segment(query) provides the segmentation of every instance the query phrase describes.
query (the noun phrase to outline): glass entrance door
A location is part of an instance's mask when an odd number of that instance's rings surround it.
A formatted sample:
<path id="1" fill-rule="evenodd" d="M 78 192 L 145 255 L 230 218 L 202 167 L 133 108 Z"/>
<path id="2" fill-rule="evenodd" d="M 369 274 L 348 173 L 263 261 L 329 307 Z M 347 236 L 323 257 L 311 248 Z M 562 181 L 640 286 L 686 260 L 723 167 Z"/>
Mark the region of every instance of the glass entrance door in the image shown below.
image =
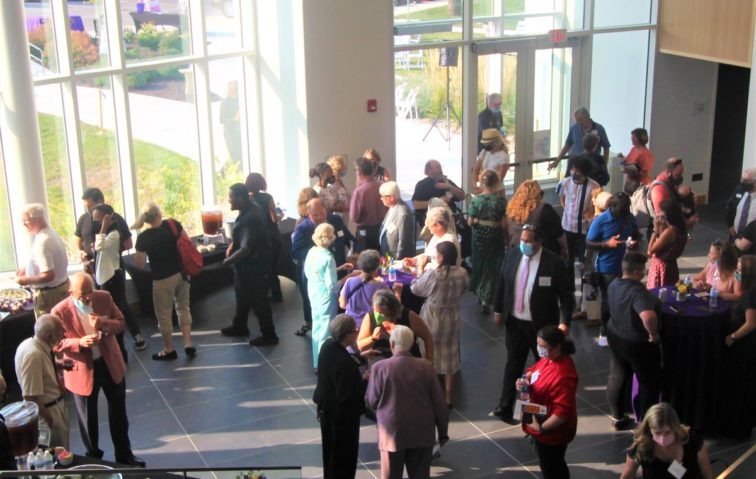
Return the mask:
<path id="1" fill-rule="evenodd" d="M 510 154 L 510 161 L 515 163 L 514 172 L 507 175 L 504 183 L 509 195 L 525 179 L 537 179 L 545 189 L 553 185 L 563 176 L 563 162 L 556 168 L 549 171 L 549 165 L 557 157 L 566 138 L 570 123 L 575 88 L 577 84 L 575 63 L 576 39 L 556 46 L 549 42 L 533 40 L 481 44 L 477 49 L 478 57 L 478 89 L 479 111 L 485 108 L 485 97 L 491 93 L 501 93 L 503 122 Z"/>

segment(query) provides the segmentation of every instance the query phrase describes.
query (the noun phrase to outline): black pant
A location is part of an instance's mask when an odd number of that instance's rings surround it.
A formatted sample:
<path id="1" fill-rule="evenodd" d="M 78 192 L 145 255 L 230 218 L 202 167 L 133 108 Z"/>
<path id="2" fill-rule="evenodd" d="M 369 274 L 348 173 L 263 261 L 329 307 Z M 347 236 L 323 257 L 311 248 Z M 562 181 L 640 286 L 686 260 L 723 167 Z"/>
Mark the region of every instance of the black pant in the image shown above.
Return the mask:
<path id="1" fill-rule="evenodd" d="M 661 374 L 661 351 L 658 344 L 642 341 L 635 342 L 620 338 L 609 331 L 607 337 L 612 354 L 610 365 L 610 371 L 607 386 L 607 395 L 614 419 L 621 419 L 626 411 L 625 400 L 628 385 L 634 372 L 639 384 L 638 413 L 642 418 L 648 409 L 659 401 Z"/>
<path id="2" fill-rule="evenodd" d="M 233 321 L 233 325 L 240 329 L 248 329 L 248 318 L 249 310 L 252 309 L 257 316 L 262 336 L 268 338 L 277 338 L 273 322 L 271 306 L 267 297 L 268 287 L 268 275 L 262 272 L 248 271 L 235 271 L 234 289 L 236 302 L 236 312 Z"/>
<path id="3" fill-rule="evenodd" d="M 119 385 L 114 383 L 103 358 L 99 358 L 93 362 L 93 392 L 88 396 L 73 395 L 78 417 L 79 425 L 82 438 L 88 456 L 102 458 L 103 452 L 98 446 L 99 437 L 98 424 L 98 410 L 97 405 L 100 388 L 104 392 L 108 405 L 108 415 L 110 432 L 114 447 L 116 460 L 129 458 L 133 455 L 128 434 L 129 425 L 126 410 L 126 390 L 125 377 Z"/>
<path id="4" fill-rule="evenodd" d="M 576 258 L 583 262 L 585 254 L 585 241 L 586 235 L 565 231 L 568 254 L 567 274 L 568 274 L 570 288 L 574 291 L 575 287 L 575 269 L 574 265 Z"/>
<path id="5" fill-rule="evenodd" d="M 277 268 L 281 250 L 280 234 L 276 228 L 275 234 L 277 236 L 272 243 L 271 258 L 271 269 L 269 275 L 269 287 L 273 299 L 279 300 L 282 298 L 282 294 L 280 280 L 277 274 Z"/>
<path id="6" fill-rule="evenodd" d="M 534 439 L 534 446 L 542 473 L 544 479 L 570 479 L 570 474 L 565 459 L 567 445 L 546 445 Z"/>
<path id="7" fill-rule="evenodd" d="M 380 241 L 379 237 L 381 225 L 374 225 L 372 226 L 357 226 L 356 231 L 355 240 L 353 250 L 355 253 L 360 252 L 366 249 L 372 249 L 380 251 Z"/>
<path id="8" fill-rule="evenodd" d="M 602 321 L 600 333 L 602 335 L 606 335 L 606 327 L 610 318 L 610 311 L 608 297 L 608 285 L 619 276 L 619 274 L 607 273 L 600 273 L 600 279 L 599 284 L 601 292 L 601 323 Z"/>
<path id="9" fill-rule="evenodd" d="M 338 479 L 355 477 L 358 456 L 359 440 L 360 416 L 334 419 L 331 413 L 320 412 L 320 425 L 322 440 L 322 454 L 324 479 Z"/>
<path id="10" fill-rule="evenodd" d="M 139 325 L 133 312 L 128 303 L 126 295 L 126 286 L 125 273 L 123 269 L 118 269 L 110 279 L 100 286 L 100 288 L 109 292 L 115 304 L 119 309 L 123 313 L 126 325 L 132 337 L 141 333 Z"/>
<path id="11" fill-rule="evenodd" d="M 523 373 L 529 352 L 532 351 L 535 358 L 538 359 L 538 355 L 536 345 L 536 331 L 532 321 L 524 321 L 511 317 L 507 319 L 505 326 L 506 330 L 505 343 L 507 350 L 507 360 L 505 368 L 502 389 L 502 393 L 499 402 L 499 408 L 504 409 L 507 413 L 511 413 L 515 403 L 516 391 L 515 382 Z"/>

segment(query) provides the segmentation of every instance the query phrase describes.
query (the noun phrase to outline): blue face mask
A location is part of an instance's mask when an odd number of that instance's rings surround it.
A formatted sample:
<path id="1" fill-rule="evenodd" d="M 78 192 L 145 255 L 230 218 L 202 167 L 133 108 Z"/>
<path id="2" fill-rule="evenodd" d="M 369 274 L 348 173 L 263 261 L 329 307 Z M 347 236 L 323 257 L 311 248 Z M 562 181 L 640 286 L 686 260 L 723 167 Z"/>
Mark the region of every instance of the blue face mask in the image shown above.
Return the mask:
<path id="1" fill-rule="evenodd" d="M 494 114 L 498 114 L 501 110 L 500 108 L 490 108 L 490 109 Z"/>
<path id="2" fill-rule="evenodd" d="M 537 345 L 537 350 L 539 357 L 544 358 L 546 358 L 548 355 L 548 349 L 539 345 Z"/>
<path id="3" fill-rule="evenodd" d="M 73 301 L 76 308 L 84 314 L 91 314 L 93 313 L 93 309 L 91 305 L 87 305 L 83 303 L 80 299 L 75 299 L 74 297 Z"/>
<path id="4" fill-rule="evenodd" d="M 340 177 L 345 177 L 347 174 L 347 172 L 345 171 L 341 171 L 339 174 Z"/>
<path id="5" fill-rule="evenodd" d="M 737 271 L 736 269 L 735 276 L 736 281 L 742 281 L 742 275 L 741 271 Z"/>
<path id="6" fill-rule="evenodd" d="M 523 255 L 528 256 L 532 256 L 534 253 L 534 248 L 532 244 L 523 242 L 521 240 L 519 247 Z"/>

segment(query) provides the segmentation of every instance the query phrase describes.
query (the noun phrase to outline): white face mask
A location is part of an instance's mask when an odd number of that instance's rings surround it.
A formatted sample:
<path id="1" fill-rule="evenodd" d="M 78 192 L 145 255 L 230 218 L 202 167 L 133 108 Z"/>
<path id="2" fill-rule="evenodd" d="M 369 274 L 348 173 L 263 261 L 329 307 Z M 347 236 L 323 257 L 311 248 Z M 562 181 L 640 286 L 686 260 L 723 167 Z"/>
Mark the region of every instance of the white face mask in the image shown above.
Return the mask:
<path id="1" fill-rule="evenodd" d="M 544 347 L 540 345 L 537 345 L 537 350 L 539 357 L 543 358 L 547 358 L 548 356 L 548 348 Z"/>

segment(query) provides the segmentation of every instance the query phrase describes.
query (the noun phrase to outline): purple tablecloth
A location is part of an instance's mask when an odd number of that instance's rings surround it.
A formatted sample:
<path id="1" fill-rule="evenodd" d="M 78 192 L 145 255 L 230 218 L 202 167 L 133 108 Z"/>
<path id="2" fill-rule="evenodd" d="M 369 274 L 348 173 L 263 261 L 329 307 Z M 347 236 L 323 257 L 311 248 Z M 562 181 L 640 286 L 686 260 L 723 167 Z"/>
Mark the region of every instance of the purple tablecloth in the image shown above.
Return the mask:
<path id="1" fill-rule="evenodd" d="M 419 297 L 412 293 L 410 286 L 412 282 L 416 277 L 414 274 L 401 270 L 397 271 L 397 282 L 398 282 L 404 285 L 401 296 L 401 301 L 404 306 L 419 314 L 423 304 L 424 304 L 425 298 Z M 383 281 L 391 288 L 395 281 L 389 281 L 388 275 L 382 275 Z"/>
<path id="2" fill-rule="evenodd" d="M 715 431 L 720 428 L 721 422 L 718 409 L 720 391 L 727 390 L 721 380 L 724 362 L 725 348 L 724 338 L 729 324 L 731 303 L 720 299 L 716 308 L 709 308 L 708 299 L 697 298 L 695 294 L 689 295 L 686 302 L 676 302 L 672 287 L 668 285 L 668 298 L 663 306 L 660 321 L 660 329 L 663 365 L 661 399 L 673 405 L 682 422 L 700 431 Z M 637 394 L 637 386 L 634 382 L 633 393 Z M 658 296 L 658 288 L 650 291 Z"/>

